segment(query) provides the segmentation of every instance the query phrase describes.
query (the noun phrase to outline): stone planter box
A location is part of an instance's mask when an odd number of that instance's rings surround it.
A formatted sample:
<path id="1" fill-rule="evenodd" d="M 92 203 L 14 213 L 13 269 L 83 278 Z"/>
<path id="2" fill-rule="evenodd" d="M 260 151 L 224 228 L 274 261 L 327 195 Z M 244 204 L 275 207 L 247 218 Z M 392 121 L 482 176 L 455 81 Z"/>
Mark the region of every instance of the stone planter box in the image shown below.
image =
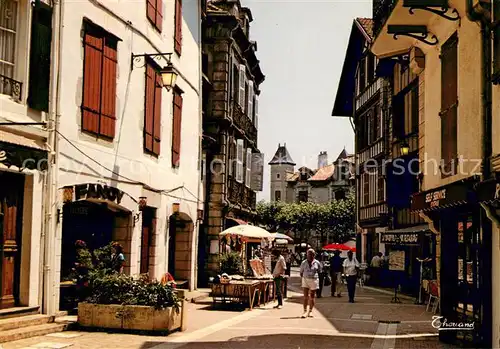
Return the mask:
<path id="1" fill-rule="evenodd" d="M 181 306 L 178 314 L 174 308 L 169 308 L 162 310 L 157 310 L 153 307 L 143 306 L 131 306 L 78 303 L 78 322 L 80 326 L 85 327 L 102 328 L 128 330 L 148 331 L 169 332 L 178 330 L 185 331 L 186 327 L 186 312 L 185 301 L 181 301 Z"/>

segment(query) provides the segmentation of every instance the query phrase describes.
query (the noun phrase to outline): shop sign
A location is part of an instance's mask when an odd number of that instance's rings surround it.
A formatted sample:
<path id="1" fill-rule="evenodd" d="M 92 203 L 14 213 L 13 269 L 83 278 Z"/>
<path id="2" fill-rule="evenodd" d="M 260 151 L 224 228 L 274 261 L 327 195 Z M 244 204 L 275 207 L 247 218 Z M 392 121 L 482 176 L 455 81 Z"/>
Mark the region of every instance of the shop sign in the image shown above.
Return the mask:
<path id="1" fill-rule="evenodd" d="M 48 153 L 45 151 L 37 149 L 21 146 L 3 142 L 0 142 L 0 163 L 8 167 L 15 166 L 21 169 L 26 169 L 44 171 L 48 169 Z"/>
<path id="2" fill-rule="evenodd" d="M 417 233 L 383 233 L 385 234 L 381 234 L 381 243 L 393 244 L 410 245 L 418 245 L 419 243 L 419 234 Z"/>
<path id="3" fill-rule="evenodd" d="M 426 194 L 425 198 L 425 202 L 432 208 L 433 207 L 438 207 L 441 200 L 447 199 L 446 198 L 446 189 L 442 189 L 437 191 L 431 192 Z"/>
<path id="4" fill-rule="evenodd" d="M 90 199 L 97 199 L 104 200 L 120 204 L 124 194 L 124 192 L 116 188 L 104 185 L 98 184 L 81 184 L 69 187 L 65 187 L 63 195 L 64 198 L 64 202 L 76 201 Z"/>

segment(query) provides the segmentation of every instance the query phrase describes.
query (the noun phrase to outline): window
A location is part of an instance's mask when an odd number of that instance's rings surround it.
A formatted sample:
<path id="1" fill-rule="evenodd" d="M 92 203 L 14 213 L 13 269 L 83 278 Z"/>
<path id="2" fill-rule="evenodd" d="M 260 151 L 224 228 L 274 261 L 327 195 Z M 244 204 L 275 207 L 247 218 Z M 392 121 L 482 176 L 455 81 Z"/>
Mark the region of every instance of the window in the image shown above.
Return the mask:
<path id="1" fill-rule="evenodd" d="M 276 201 L 281 201 L 281 191 L 276 191 L 274 192 L 275 200 Z"/>
<path id="2" fill-rule="evenodd" d="M 441 154 L 444 167 L 442 172 L 447 173 L 447 175 L 451 175 L 452 166 L 456 165 L 457 151 L 457 110 L 458 102 L 457 59 L 458 61 L 457 52 L 458 37 L 455 33 L 442 47 L 441 62 L 441 110 L 440 114 L 441 118 Z"/>
<path id="3" fill-rule="evenodd" d="M 18 8 L 19 2 L 15 1 L 2 1 L 0 4 L 0 13 L 2 14 L 0 18 L 0 39 L 2 44 L 2 48 L 0 51 L 0 75 L 4 77 L 4 83 L 0 84 L 0 93 L 10 95 L 19 99 L 21 98 L 20 83 L 10 80 L 15 78 L 16 56 L 16 50 L 18 15 Z"/>
<path id="4" fill-rule="evenodd" d="M 375 77 L 375 70 L 374 66 L 375 60 L 374 62 L 374 57 L 372 54 L 368 54 L 367 59 L 367 76 L 368 84 L 370 84 L 374 81 Z"/>
<path id="5" fill-rule="evenodd" d="M 369 183 L 370 175 L 369 173 L 365 173 L 362 175 L 363 181 L 363 205 L 365 205 L 365 206 L 369 204 L 369 196 L 370 188 Z"/>
<path id="6" fill-rule="evenodd" d="M 237 65 L 233 65 L 232 84 L 231 91 L 231 101 L 237 101 L 239 104 L 239 70 Z"/>
<path id="7" fill-rule="evenodd" d="M 245 111 L 246 97 L 246 69 L 245 65 L 240 65 L 239 72 L 239 93 L 238 98 L 239 104 L 242 109 L 243 113 Z"/>
<path id="8" fill-rule="evenodd" d="M 346 198 L 345 191 L 343 190 L 337 190 L 339 191 L 335 191 L 334 196 L 336 201 L 337 200 L 344 200 Z"/>
<path id="9" fill-rule="evenodd" d="M 175 15 L 174 42 L 174 48 L 175 52 L 179 55 L 181 55 L 182 45 L 182 20 L 183 22 L 182 13 L 182 0 L 175 0 Z"/>
<path id="10" fill-rule="evenodd" d="M 366 86 L 366 58 L 364 58 L 360 61 L 359 68 L 359 89 L 358 93 L 362 93 Z"/>
<path id="11" fill-rule="evenodd" d="M 172 167 L 178 167 L 180 163 L 181 140 L 182 120 L 182 110 L 183 98 L 179 89 L 174 88 L 173 93 L 173 116 L 172 139 Z"/>
<path id="12" fill-rule="evenodd" d="M 253 121 L 254 117 L 253 112 L 254 114 L 253 102 L 254 104 L 254 85 L 253 81 L 248 81 L 248 94 L 247 99 L 248 103 L 247 110 L 247 115 L 249 119 Z"/>
<path id="13" fill-rule="evenodd" d="M 298 196 L 298 201 L 301 202 L 308 202 L 308 191 L 306 190 L 302 191 L 299 191 Z"/>
<path id="14" fill-rule="evenodd" d="M 278 179 L 280 179 L 280 175 L 278 172 L 276 175 L 277 180 Z"/>
<path id="15" fill-rule="evenodd" d="M 418 132 L 419 122 L 419 80 L 417 78 L 406 87 L 393 98 L 393 131 L 394 137 L 401 139 L 407 136 Z"/>
<path id="16" fill-rule="evenodd" d="M 31 41 L 28 97 L 27 102 L 30 107 L 37 110 L 48 112 L 49 97 L 51 50 L 52 26 L 52 9 L 41 2 L 33 8 L 32 15 Z M 7 1 L 0 4 L 0 9 L 5 6 L 16 6 L 17 2 L 13 1 Z M 0 29 L 5 27 L 3 24 L 0 24 Z M 9 85 L 2 84 L 3 89 Z M 0 30 L 0 35 L 2 35 L 1 29 Z"/>
<path id="17" fill-rule="evenodd" d="M 238 139 L 237 142 L 237 151 L 236 172 L 236 179 L 239 183 L 243 183 L 244 177 L 243 169 L 244 169 L 243 165 L 244 151 L 244 142 L 242 139 Z"/>
<path id="18" fill-rule="evenodd" d="M 161 0 L 146 0 L 147 2 L 147 18 L 160 33 L 162 31 L 163 15 L 163 1 Z"/>
<path id="19" fill-rule="evenodd" d="M 233 176 L 235 173 L 235 169 L 236 151 L 236 142 L 233 138 L 233 140 L 229 142 L 229 152 L 228 156 L 229 160 L 228 164 L 228 172 L 229 176 Z"/>
<path id="20" fill-rule="evenodd" d="M 162 90 L 162 82 L 160 74 L 157 67 L 150 62 L 147 62 L 146 67 L 145 80 L 146 78 L 145 105 L 144 130 L 144 150 L 149 153 L 153 154 L 157 156 L 160 154 L 161 130 L 161 112 Z"/>
<path id="21" fill-rule="evenodd" d="M 252 156 L 252 152 L 251 148 L 247 148 L 246 155 L 246 171 L 245 182 L 246 186 L 250 188 L 251 176 L 251 170 Z"/>
<path id="22" fill-rule="evenodd" d="M 107 138 L 114 138 L 115 133 L 116 113 L 116 88 L 117 54 L 117 45 L 118 39 L 95 25 L 85 22 L 83 46 L 84 44 L 84 68 L 82 114 L 82 130 L 88 132 Z"/>

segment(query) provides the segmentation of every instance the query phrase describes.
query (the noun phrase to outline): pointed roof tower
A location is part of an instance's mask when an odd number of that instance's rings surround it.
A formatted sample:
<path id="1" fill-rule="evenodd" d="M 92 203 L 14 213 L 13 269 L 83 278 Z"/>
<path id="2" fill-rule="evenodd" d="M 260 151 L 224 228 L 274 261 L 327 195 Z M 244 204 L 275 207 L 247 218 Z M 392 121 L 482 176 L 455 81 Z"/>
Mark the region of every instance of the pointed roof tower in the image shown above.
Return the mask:
<path id="1" fill-rule="evenodd" d="M 344 146 L 344 148 L 341 152 L 337 158 L 337 160 L 344 159 L 346 159 L 348 156 L 347 152 L 345 148 Z"/>
<path id="2" fill-rule="evenodd" d="M 291 157 L 287 149 L 286 148 L 286 142 L 283 146 L 279 143 L 278 148 L 272 160 L 268 163 L 269 165 L 282 164 L 286 164 L 295 166 L 296 164 Z"/>

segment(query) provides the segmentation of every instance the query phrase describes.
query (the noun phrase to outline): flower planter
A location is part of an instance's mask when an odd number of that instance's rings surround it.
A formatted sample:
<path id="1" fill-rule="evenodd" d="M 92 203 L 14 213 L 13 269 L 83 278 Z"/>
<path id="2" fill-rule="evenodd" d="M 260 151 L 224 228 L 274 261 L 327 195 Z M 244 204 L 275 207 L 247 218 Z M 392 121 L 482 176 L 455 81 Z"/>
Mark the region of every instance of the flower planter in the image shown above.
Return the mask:
<path id="1" fill-rule="evenodd" d="M 178 313 L 174 308 L 168 308 L 161 310 L 157 310 L 153 307 L 128 305 L 109 305 L 101 304 L 79 303 L 78 308 L 78 322 L 80 326 L 85 327 L 131 330 L 148 331 L 170 332 L 178 330 L 183 331 L 186 329 L 186 312 L 185 301 L 183 301 Z"/>

